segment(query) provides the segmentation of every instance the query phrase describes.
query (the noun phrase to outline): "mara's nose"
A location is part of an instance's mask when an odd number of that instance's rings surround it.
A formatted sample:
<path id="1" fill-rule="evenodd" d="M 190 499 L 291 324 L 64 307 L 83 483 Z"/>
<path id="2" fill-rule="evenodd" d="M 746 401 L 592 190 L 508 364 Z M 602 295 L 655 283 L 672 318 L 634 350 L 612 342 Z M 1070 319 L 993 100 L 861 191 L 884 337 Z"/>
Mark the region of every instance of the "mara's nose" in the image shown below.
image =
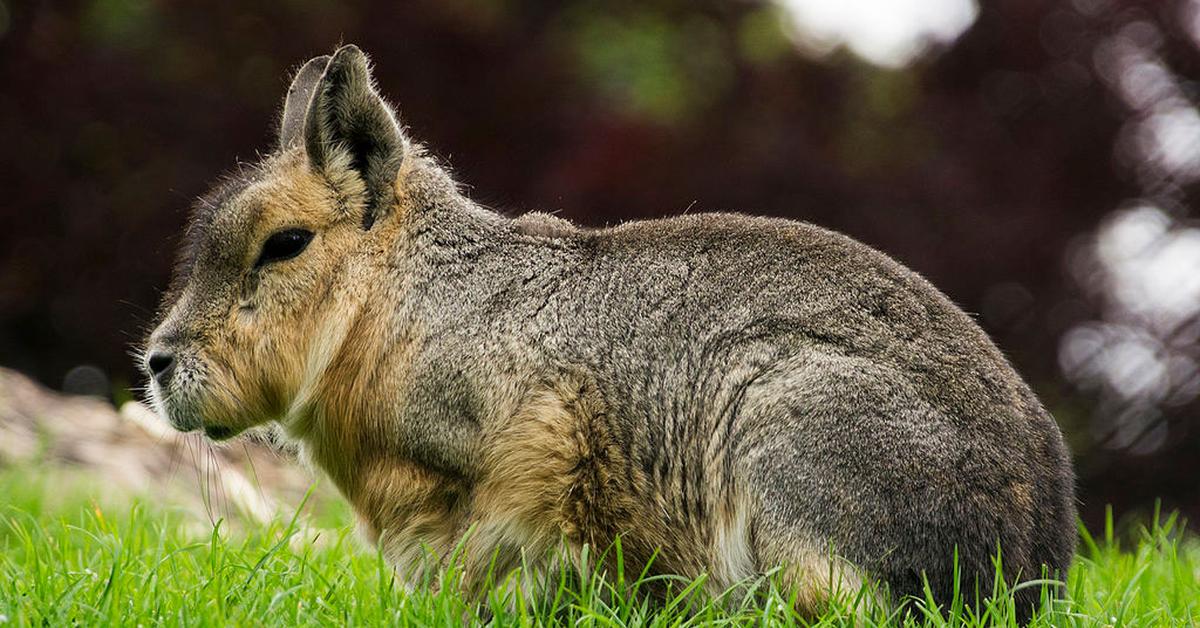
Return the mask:
<path id="1" fill-rule="evenodd" d="M 148 370 L 156 382 L 165 386 L 169 381 L 175 366 L 176 362 L 174 355 L 170 351 L 162 350 L 152 350 L 147 357 L 146 363 Z"/>

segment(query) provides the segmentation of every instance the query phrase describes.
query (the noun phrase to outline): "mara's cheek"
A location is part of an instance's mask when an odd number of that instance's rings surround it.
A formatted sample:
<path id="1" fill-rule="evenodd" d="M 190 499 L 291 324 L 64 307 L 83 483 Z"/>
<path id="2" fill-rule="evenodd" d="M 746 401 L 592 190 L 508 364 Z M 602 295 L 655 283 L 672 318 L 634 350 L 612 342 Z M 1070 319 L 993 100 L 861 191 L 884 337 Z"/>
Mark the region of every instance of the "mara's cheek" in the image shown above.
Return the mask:
<path id="1" fill-rule="evenodd" d="M 232 349 L 255 359 L 260 359 L 271 349 L 269 340 L 275 330 L 270 329 L 269 321 L 265 321 L 262 316 L 261 311 L 256 308 L 244 309 L 239 308 L 233 315 L 229 328 L 228 343 Z"/>
<path id="2" fill-rule="evenodd" d="M 258 296 L 260 281 L 258 274 L 251 274 L 243 280 L 238 290 L 237 308 L 243 311 L 252 313 L 258 306 Z"/>
<path id="3" fill-rule="evenodd" d="M 231 328 L 240 331 L 244 333 L 256 324 L 259 318 L 259 313 L 257 301 L 251 299 L 239 301 L 230 314 Z"/>

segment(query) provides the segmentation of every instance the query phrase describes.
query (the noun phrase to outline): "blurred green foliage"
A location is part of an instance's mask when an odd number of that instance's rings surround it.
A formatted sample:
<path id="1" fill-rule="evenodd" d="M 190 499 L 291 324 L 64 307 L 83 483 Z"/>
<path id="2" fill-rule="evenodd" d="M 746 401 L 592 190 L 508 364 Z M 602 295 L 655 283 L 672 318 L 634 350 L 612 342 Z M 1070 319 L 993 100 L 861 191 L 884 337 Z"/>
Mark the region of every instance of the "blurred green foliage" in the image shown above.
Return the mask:
<path id="1" fill-rule="evenodd" d="M 733 72 L 727 48 L 732 44 L 721 26 L 703 15 L 686 16 L 679 21 L 650 5 L 634 5 L 626 12 L 614 13 L 606 3 L 580 4 L 560 17 L 557 36 L 576 58 L 580 79 L 621 110 L 663 124 L 675 124 L 686 120 L 719 99 L 730 86 Z"/>

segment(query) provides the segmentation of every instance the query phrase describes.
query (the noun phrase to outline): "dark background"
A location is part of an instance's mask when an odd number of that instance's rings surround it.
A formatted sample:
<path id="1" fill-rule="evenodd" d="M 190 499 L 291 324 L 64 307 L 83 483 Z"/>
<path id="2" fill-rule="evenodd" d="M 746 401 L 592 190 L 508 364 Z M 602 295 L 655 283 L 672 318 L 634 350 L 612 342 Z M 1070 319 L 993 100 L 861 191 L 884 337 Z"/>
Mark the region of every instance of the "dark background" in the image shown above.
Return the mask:
<path id="1" fill-rule="evenodd" d="M 1199 374 L 1200 234 L 1188 217 L 1200 166 L 1198 11 L 1186 0 L 983 1 L 973 24 L 955 41 L 933 46 L 907 64 L 875 65 L 840 47 L 820 54 L 804 44 L 784 6 L 752 1 L 525 2 L 489 1 L 220 3 L 164 0 L 0 1 L 0 364 L 23 371 L 56 388 L 126 398 L 138 377 L 127 353 L 151 322 L 188 206 L 221 172 L 270 148 L 288 73 L 306 59 L 352 41 L 374 56 L 378 81 L 416 137 L 452 164 L 477 200 L 512 214 L 539 208 L 590 226 L 686 211 L 738 211 L 793 217 L 847 232 L 921 272 L 980 321 L 1059 419 L 1077 456 L 1085 521 L 1095 524 L 1109 502 L 1120 513 L 1146 511 L 1157 497 L 1192 516 L 1200 514 Z"/>

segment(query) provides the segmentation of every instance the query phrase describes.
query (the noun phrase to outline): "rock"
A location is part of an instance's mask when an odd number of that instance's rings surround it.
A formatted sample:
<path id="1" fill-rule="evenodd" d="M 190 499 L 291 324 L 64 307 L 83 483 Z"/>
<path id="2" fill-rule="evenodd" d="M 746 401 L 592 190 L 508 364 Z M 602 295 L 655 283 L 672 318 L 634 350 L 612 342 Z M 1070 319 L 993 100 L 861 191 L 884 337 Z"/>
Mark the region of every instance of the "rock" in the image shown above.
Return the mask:
<path id="1" fill-rule="evenodd" d="M 263 439 L 243 438 L 230 444 L 214 445 L 199 435 L 176 433 L 148 407 L 138 401 L 125 402 L 119 411 L 106 401 L 92 397 L 64 395 L 50 390 L 14 371 L 0 368 L 0 468 L 21 465 L 32 465 L 85 473 L 104 490 L 142 495 L 153 500 L 184 507 L 215 522 L 218 517 L 236 521 L 264 522 L 280 515 L 289 515 L 300 503 L 314 479 L 287 454 L 267 445 Z"/>

